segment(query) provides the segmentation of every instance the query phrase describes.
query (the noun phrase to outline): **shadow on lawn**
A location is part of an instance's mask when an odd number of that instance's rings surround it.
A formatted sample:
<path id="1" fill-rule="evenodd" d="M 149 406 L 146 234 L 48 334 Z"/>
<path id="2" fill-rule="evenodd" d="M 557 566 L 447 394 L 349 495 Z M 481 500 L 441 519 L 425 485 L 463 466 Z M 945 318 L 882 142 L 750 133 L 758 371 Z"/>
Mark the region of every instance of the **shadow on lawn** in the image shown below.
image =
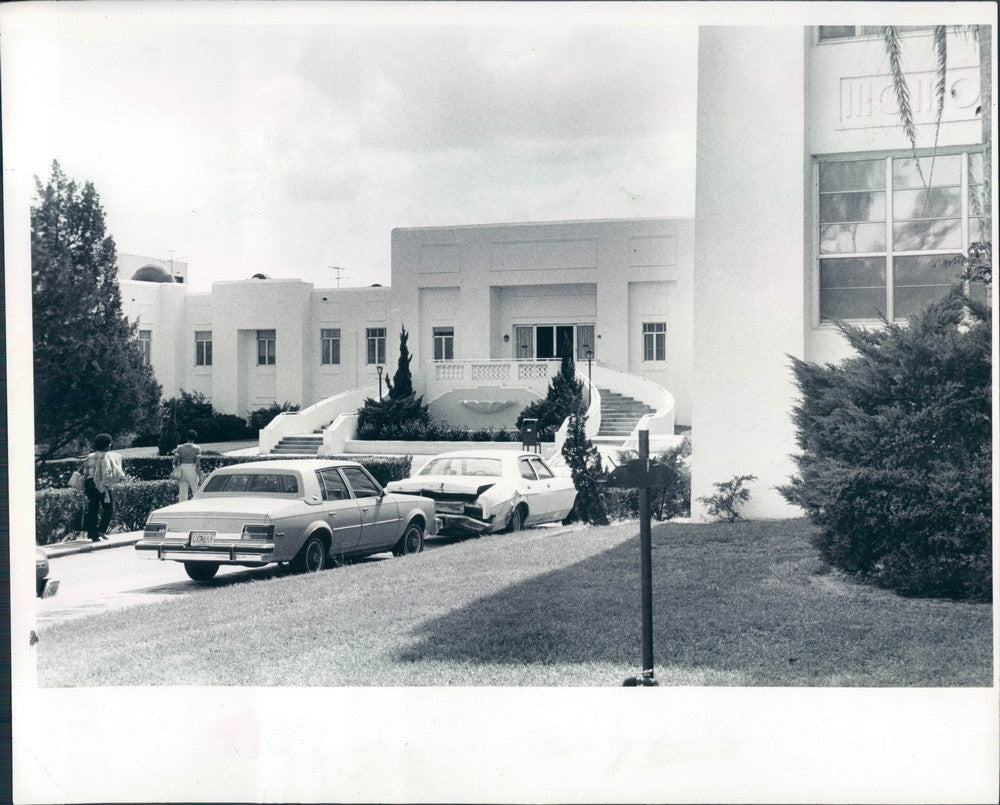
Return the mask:
<path id="1" fill-rule="evenodd" d="M 657 678 L 666 685 L 928 685 L 932 686 L 989 685 L 991 676 L 991 609 L 987 606 L 907 599 L 831 577 L 808 542 L 808 527 L 801 521 L 704 525 L 664 524 L 653 529 L 654 647 Z M 521 582 L 419 626 L 415 633 L 417 642 L 397 656 L 403 662 L 437 661 L 491 664 L 613 664 L 634 672 L 642 661 L 638 537 L 580 563 Z"/>

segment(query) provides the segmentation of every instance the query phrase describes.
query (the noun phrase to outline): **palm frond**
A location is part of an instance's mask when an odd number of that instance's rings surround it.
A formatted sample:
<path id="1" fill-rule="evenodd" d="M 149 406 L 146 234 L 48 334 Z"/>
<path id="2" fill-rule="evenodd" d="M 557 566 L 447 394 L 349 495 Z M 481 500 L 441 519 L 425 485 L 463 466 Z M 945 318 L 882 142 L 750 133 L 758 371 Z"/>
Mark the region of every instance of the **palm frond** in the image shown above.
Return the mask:
<path id="1" fill-rule="evenodd" d="M 936 74 L 935 91 L 937 124 L 940 125 L 943 114 L 946 92 L 947 48 L 947 33 L 946 26 L 934 26 L 933 39 L 936 58 Z"/>
<path id="2" fill-rule="evenodd" d="M 915 152 L 916 146 L 916 135 L 915 122 L 910 101 L 910 91 L 901 64 L 901 45 L 898 33 L 894 26 L 882 26 L 883 38 L 887 55 L 889 59 L 890 71 L 899 112 L 901 122 L 905 133 Z"/>

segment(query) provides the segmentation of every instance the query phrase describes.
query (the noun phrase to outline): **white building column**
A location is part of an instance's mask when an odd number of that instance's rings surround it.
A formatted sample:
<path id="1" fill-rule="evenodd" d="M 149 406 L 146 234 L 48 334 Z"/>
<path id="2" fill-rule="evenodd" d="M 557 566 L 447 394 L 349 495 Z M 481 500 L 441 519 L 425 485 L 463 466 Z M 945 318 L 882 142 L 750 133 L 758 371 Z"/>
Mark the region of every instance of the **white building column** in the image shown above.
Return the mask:
<path id="1" fill-rule="evenodd" d="M 787 355 L 804 356 L 805 209 L 808 201 L 805 135 L 805 28 L 769 27 L 701 27 L 699 37 L 692 422 L 692 505 L 695 518 L 706 516 L 698 497 L 715 494 L 713 484 L 740 475 L 757 475 L 743 516 L 761 518 L 795 516 L 800 513 L 774 490 L 796 471 L 790 456 L 797 451 L 791 413 L 797 395 Z"/>

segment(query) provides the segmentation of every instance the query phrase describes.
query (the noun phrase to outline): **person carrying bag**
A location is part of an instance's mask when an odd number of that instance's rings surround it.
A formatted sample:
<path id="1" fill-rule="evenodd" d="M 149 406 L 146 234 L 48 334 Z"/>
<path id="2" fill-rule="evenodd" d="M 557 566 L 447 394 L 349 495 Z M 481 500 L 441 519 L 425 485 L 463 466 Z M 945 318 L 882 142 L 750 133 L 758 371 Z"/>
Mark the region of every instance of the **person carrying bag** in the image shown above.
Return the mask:
<path id="1" fill-rule="evenodd" d="M 103 433 L 96 436 L 94 442 L 94 450 L 84 460 L 81 472 L 83 476 L 83 491 L 87 498 L 88 504 L 84 523 L 88 538 L 92 541 L 107 540 L 107 532 L 113 513 L 113 499 L 111 487 L 125 478 L 120 455 L 109 450 L 112 440 L 109 434 Z"/>

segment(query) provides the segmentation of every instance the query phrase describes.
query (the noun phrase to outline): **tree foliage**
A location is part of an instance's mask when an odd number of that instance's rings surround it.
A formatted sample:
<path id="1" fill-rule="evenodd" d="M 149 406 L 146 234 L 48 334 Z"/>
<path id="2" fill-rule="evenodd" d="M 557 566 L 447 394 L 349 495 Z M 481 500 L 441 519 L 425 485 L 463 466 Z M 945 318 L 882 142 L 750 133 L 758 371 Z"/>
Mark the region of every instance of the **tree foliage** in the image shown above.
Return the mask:
<path id="1" fill-rule="evenodd" d="M 44 185 L 36 176 L 37 202 L 31 209 L 31 247 L 34 367 L 35 433 L 39 461 L 60 454 L 101 431 L 114 435 L 140 430 L 155 418 L 161 390 L 149 366 L 144 365 L 134 326 L 124 316 L 117 276 L 115 243 L 105 230 L 104 212 L 93 184 L 87 181 L 82 187 L 66 176 L 54 160 L 50 180 Z"/>
<path id="2" fill-rule="evenodd" d="M 991 596 L 991 315 L 989 309 L 955 292 L 911 319 L 909 326 L 887 323 L 883 330 L 868 330 L 841 324 L 841 330 L 857 354 L 837 366 L 821 366 L 791 359 L 802 399 L 793 412 L 802 454 L 797 456 L 798 473 L 781 492 L 791 502 L 804 508 L 819 530 L 816 542 L 824 557 L 836 567 L 905 594 L 984 600 Z"/>
<path id="3" fill-rule="evenodd" d="M 609 521 L 600 483 L 604 476 L 601 456 L 597 449 L 585 434 L 586 415 L 575 415 L 570 418 L 566 439 L 562 448 L 562 455 L 570 468 L 574 485 L 577 491 L 573 512 L 578 520 L 596 525 L 606 525 Z"/>
<path id="4" fill-rule="evenodd" d="M 357 434 L 360 439 L 406 439 L 430 425 L 429 407 L 423 403 L 423 398 L 415 395 L 409 366 L 412 359 L 408 349 L 408 333 L 403 326 L 400 333 L 400 347 L 397 368 L 391 383 L 387 376 L 388 395 L 382 400 L 366 399 L 358 412 Z"/>
<path id="5" fill-rule="evenodd" d="M 516 420 L 516 426 L 521 429 L 524 419 L 536 419 L 540 437 L 550 438 L 568 416 L 583 413 L 583 383 L 575 377 L 575 363 L 570 349 L 566 349 L 561 360 L 560 369 L 551 381 L 545 398 L 534 401 L 523 409 Z"/>

